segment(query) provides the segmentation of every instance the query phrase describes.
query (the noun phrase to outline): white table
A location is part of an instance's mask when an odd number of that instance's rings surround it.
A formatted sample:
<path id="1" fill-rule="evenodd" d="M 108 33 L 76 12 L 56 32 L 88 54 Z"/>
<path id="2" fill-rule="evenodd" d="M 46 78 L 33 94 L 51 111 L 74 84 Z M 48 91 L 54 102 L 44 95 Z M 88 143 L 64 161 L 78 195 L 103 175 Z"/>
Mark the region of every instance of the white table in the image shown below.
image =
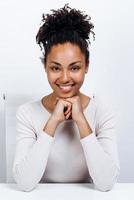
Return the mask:
<path id="1" fill-rule="evenodd" d="M 0 200 L 73 200 L 123 200 L 134 200 L 134 183 L 119 183 L 115 184 L 115 185 L 111 191 L 105 192 L 101 192 L 94 189 L 93 190 L 93 185 L 89 184 L 58 184 L 52 184 L 48 183 L 50 184 L 39 184 L 37 188 L 34 190 L 30 192 L 26 192 L 18 191 L 16 184 L 0 184 Z"/>

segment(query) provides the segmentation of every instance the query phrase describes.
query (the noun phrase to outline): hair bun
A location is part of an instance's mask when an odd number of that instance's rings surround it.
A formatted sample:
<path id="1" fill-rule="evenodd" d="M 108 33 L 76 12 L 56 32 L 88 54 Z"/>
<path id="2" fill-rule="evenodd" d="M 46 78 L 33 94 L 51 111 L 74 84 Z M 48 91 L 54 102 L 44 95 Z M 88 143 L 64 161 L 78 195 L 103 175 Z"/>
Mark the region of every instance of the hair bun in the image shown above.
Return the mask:
<path id="1" fill-rule="evenodd" d="M 40 36 L 42 32 L 42 37 L 45 43 L 51 36 L 59 32 L 66 31 L 77 32 L 81 38 L 85 40 L 90 38 L 89 37 L 89 35 L 91 31 L 94 37 L 95 35 L 95 33 L 91 30 L 95 27 L 94 26 L 91 22 L 91 17 L 85 14 L 81 11 L 80 10 L 72 9 L 66 3 L 64 7 L 57 10 L 51 10 L 52 12 L 52 14 L 50 14 L 42 15 L 43 19 L 42 20 L 44 23 L 42 27 L 40 29 Z"/>

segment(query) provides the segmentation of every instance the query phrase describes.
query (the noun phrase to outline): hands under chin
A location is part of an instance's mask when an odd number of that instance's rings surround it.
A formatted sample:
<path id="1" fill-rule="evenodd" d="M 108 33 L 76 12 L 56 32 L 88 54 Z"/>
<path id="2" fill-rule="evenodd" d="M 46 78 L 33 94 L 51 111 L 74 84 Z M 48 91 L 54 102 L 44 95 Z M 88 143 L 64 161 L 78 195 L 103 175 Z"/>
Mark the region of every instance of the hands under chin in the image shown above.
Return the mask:
<path id="1" fill-rule="evenodd" d="M 72 96 L 74 97 L 67 98 L 63 101 L 66 101 L 72 105 L 71 108 L 70 113 L 69 111 L 68 115 L 66 110 L 69 108 L 65 107 L 64 109 L 64 113 L 66 117 L 66 120 L 71 119 L 75 120 L 73 121 L 79 121 L 82 117 L 82 120 L 84 116 L 82 115 L 84 115 L 83 112 L 82 103 L 81 105 L 80 97 L 78 96 Z"/>

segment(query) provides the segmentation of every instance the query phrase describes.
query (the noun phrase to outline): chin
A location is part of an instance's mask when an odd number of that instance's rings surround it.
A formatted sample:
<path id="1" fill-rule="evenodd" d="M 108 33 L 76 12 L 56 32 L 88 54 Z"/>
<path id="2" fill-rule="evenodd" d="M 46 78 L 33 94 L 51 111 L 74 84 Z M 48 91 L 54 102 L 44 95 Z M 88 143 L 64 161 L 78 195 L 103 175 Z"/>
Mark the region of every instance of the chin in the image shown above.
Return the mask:
<path id="1" fill-rule="evenodd" d="M 76 94 L 57 94 L 58 97 L 63 98 L 70 98 L 77 95 L 79 93 L 74 93 Z"/>

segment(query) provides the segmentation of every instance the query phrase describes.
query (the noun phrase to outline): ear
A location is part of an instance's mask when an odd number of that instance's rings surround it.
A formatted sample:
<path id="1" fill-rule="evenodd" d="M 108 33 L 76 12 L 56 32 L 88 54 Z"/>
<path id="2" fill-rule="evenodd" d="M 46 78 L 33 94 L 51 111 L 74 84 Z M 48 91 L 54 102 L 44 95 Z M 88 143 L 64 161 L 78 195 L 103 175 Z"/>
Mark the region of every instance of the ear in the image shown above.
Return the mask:
<path id="1" fill-rule="evenodd" d="M 89 62 L 86 66 L 85 73 L 87 73 L 89 69 Z"/>
<path id="2" fill-rule="evenodd" d="M 45 63 L 44 65 L 44 69 L 46 73 L 47 72 Z"/>

